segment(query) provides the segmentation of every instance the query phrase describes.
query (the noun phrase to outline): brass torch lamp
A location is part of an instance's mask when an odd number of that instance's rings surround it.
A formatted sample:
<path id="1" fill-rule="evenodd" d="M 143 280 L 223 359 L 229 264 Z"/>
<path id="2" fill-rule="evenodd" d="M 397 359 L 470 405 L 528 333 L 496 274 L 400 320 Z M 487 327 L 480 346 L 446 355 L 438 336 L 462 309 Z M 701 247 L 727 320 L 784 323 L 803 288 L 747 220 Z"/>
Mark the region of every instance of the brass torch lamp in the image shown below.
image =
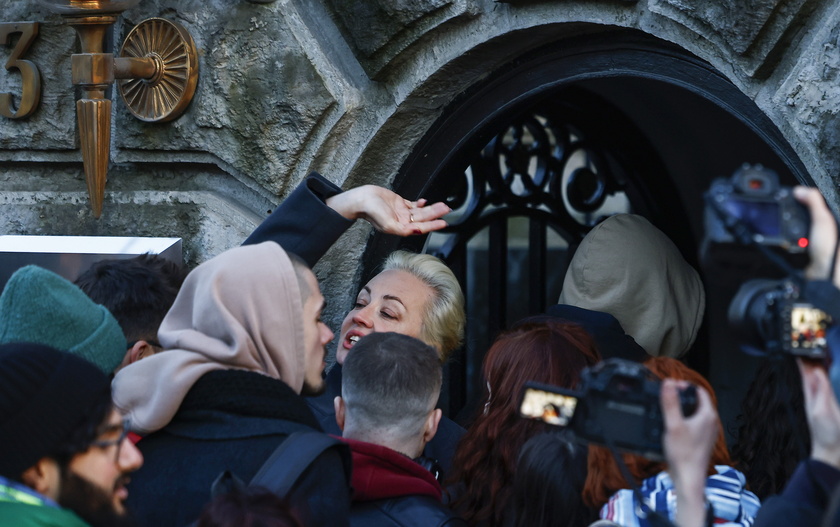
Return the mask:
<path id="1" fill-rule="evenodd" d="M 197 52 L 192 37 L 180 24 L 161 18 L 147 19 L 133 28 L 126 37 L 118 56 L 105 50 L 105 37 L 122 12 L 138 4 L 141 0 L 37 0 L 43 5 L 62 16 L 78 33 L 81 52 L 71 55 L 72 83 L 81 87 L 81 97 L 76 103 L 81 148 L 88 191 L 94 216 L 98 219 L 101 214 L 110 153 L 111 125 L 111 100 L 106 97 L 107 88 L 119 78 L 118 89 L 124 102 L 135 117 L 148 122 L 169 121 L 181 115 L 194 95 L 198 76 Z"/>

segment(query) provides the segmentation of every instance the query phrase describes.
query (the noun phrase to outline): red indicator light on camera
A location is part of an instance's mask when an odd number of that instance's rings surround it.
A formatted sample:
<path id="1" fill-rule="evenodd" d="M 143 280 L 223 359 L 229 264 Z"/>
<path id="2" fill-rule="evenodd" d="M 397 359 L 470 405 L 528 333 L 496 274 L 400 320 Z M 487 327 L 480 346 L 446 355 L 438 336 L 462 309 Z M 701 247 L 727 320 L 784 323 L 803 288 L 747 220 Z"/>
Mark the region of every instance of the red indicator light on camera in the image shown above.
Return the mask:
<path id="1" fill-rule="evenodd" d="M 809 245 L 809 241 L 807 238 L 803 237 L 798 240 L 798 245 L 799 247 L 804 249 L 805 248 Z"/>
<path id="2" fill-rule="evenodd" d="M 750 179 L 748 183 L 748 186 L 753 190 L 758 190 L 762 189 L 764 185 L 764 181 L 760 179 L 756 178 L 754 179 Z"/>

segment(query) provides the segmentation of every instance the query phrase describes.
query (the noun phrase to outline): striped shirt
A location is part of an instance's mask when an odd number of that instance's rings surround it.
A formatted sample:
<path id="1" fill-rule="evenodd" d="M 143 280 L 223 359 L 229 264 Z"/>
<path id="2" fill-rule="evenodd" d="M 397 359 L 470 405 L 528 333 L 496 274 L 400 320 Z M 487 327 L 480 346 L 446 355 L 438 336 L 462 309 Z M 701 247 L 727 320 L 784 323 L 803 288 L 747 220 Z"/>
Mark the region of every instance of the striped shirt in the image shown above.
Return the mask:
<path id="1" fill-rule="evenodd" d="M 707 477 L 705 492 L 707 502 L 713 506 L 715 525 L 738 527 L 751 527 L 761 505 L 756 495 L 745 489 L 746 481 L 742 473 L 729 466 L 716 465 L 717 474 Z M 676 496 L 672 480 L 664 470 L 657 475 L 643 481 L 640 488 L 641 494 L 647 506 L 659 513 L 665 515 L 673 522 L 676 515 Z M 615 493 L 600 511 L 600 517 L 615 522 L 624 527 L 650 527 L 649 522 L 640 516 L 639 504 L 631 490 L 623 489 Z"/>

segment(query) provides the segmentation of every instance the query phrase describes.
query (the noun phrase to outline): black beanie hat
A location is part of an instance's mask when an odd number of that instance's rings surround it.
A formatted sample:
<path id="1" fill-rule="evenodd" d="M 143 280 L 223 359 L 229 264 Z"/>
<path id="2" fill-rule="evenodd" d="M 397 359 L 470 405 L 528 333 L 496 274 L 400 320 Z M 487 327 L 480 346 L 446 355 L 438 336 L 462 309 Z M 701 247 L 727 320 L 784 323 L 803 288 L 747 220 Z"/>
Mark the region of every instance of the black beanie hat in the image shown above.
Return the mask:
<path id="1" fill-rule="evenodd" d="M 85 420 L 88 413 L 101 404 L 102 398 L 110 398 L 110 383 L 108 377 L 88 361 L 69 353 L 39 344 L 23 343 L 0 344 L 0 475 L 17 481 L 23 472 L 45 456 L 53 454 Z"/>

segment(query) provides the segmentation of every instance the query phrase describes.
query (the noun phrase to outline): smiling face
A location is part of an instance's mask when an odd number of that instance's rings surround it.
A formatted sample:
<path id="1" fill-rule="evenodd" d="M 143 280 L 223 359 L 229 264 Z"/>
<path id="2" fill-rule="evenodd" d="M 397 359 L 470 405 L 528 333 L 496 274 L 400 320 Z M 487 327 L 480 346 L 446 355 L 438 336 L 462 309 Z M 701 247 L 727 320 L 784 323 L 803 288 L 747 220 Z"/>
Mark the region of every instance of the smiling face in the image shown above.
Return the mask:
<path id="1" fill-rule="evenodd" d="M 424 319 L 429 302 L 433 299 L 434 294 L 432 288 L 415 276 L 407 272 L 399 270 L 388 270 L 376 275 L 359 293 L 353 308 L 347 315 L 342 323 L 340 339 L 336 353 L 336 361 L 342 365 L 348 353 L 359 338 L 374 332 L 395 332 L 420 339 Z"/>
<path id="2" fill-rule="evenodd" d="M 322 393 L 325 387 L 322 373 L 326 365 L 325 360 L 326 353 L 325 346 L 334 338 L 334 334 L 325 323 L 320 320 L 325 301 L 320 291 L 317 280 L 312 272 L 306 270 L 306 280 L 309 290 L 309 294 L 303 306 L 304 347 L 305 351 L 305 374 L 302 395 L 316 395 Z"/>

